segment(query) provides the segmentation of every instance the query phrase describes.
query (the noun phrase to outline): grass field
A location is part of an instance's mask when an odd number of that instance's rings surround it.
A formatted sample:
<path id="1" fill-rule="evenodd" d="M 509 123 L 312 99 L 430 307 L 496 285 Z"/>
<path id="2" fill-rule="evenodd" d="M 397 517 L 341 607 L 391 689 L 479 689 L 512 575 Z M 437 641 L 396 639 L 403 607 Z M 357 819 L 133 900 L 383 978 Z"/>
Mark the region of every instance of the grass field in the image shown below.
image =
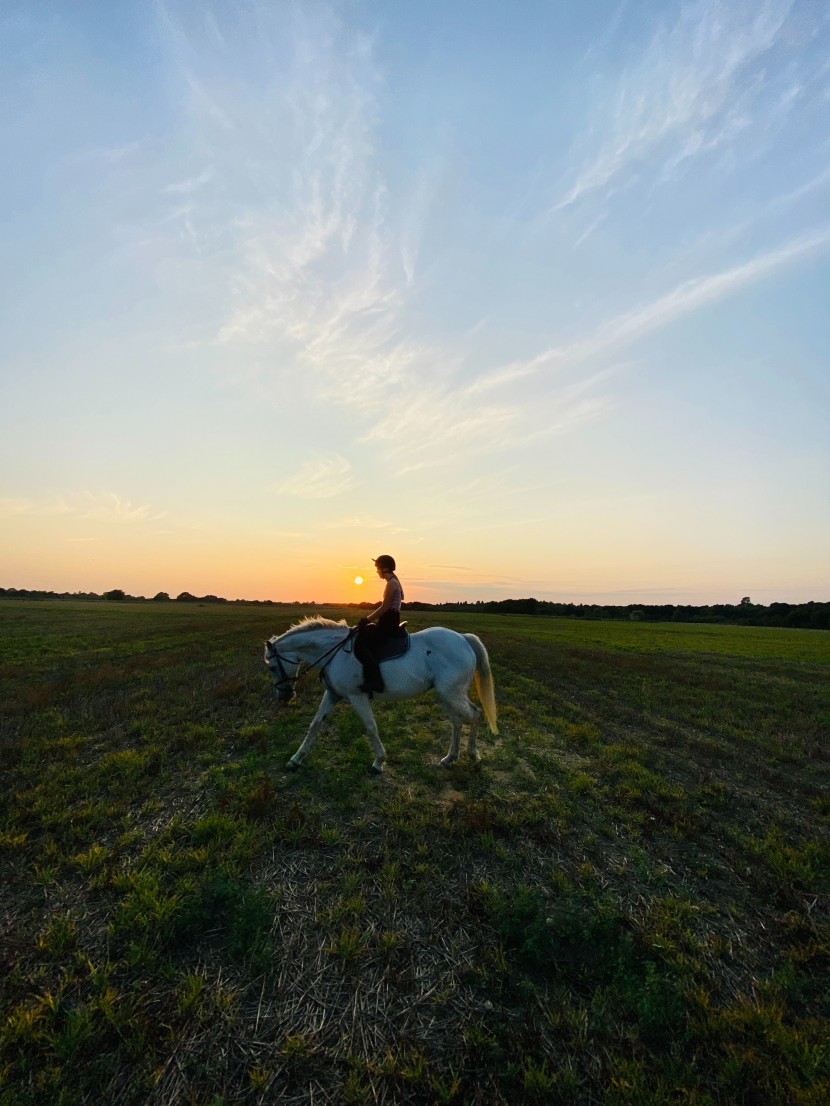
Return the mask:
<path id="1" fill-rule="evenodd" d="M 418 1103 L 733 1104 L 824 1106 L 830 1099 L 830 633 L 671 624 L 584 622 L 505 616 L 441 615 L 441 623 L 482 636 L 494 665 L 501 734 L 480 733 L 481 765 L 438 766 L 450 732 L 432 699 L 375 707 L 389 762 L 383 777 L 370 777 L 371 752 L 355 715 L 342 704 L 300 773 L 282 773 L 321 697 L 315 676 L 304 677 L 296 706 L 277 711 L 262 663 L 262 641 L 306 612 L 254 606 L 0 601 L 0 748 L 2 755 L 0 1010 L 0 1101 L 6 1106 L 27 1104 Z M 440 621 L 420 612 L 409 614 L 411 630 Z"/>

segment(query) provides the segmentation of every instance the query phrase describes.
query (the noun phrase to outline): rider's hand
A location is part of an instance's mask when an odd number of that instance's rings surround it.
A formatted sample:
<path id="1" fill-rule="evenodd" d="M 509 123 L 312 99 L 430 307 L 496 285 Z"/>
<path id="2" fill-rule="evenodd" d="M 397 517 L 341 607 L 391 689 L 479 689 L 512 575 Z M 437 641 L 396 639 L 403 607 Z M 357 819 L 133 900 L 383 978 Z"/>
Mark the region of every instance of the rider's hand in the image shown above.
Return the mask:
<path id="1" fill-rule="evenodd" d="M 358 629 L 362 629 L 369 625 L 369 621 L 368 617 L 363 617 L 359 620 L 358 624 Z"/>

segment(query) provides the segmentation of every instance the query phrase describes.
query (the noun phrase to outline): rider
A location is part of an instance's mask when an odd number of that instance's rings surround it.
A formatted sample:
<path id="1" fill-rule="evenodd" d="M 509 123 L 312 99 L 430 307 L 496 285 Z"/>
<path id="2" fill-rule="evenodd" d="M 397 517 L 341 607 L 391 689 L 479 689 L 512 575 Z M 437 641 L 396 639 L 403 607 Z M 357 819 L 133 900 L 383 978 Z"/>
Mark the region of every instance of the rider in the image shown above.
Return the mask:
<path id="1" fill-rule="evenodd" d="M 404 595 L 399 579 L 395 574 L 396 562 L 392 556 L 385 554 L 373 560 L 378 576 L 386 581 L 382 602 L 371 614 L 359 621 L 356 645 L 356 654 L 363 664 L 364 681 L 359 690 L 366 692 L 382 692 L 384 688 L 379 662 L 375 655 L 376 648 L 383 640 L 394 635 L 399 628 L 401 605 Z"/>

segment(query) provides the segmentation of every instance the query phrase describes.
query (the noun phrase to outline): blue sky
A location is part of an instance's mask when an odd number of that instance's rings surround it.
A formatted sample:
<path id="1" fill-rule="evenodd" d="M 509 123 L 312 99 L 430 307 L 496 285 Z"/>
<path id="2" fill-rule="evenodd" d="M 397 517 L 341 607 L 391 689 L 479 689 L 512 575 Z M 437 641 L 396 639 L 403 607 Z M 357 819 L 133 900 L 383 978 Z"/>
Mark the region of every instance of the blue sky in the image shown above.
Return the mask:
<path id="1" fill-rule="evenodd" d="M 214 593 L 255 598 L 341 600 L 374 597 L 370 557 L 392 551 L 412 599 L 532 596 L 579 601 L 795 601 L 830 598 L 830 312 L 830 7 L 805 0 L 542 3 L 171 3 L 7 3 L 0 18 L 2 122 L 0 368 L 0 574 L 5 587 Z"/>

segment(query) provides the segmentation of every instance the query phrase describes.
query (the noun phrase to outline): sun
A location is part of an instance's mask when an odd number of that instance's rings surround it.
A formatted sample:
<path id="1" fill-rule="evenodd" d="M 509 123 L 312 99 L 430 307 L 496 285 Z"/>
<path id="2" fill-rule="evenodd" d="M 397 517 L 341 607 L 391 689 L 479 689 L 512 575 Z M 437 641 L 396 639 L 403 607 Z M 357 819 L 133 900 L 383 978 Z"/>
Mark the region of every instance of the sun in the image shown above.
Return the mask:
<path id="1" fill-rule="evenodd" d="M 356 576 L 353 582 L 357 585 L 362 585 L 363 581 L 363 577 L 361 576 Z"/>

